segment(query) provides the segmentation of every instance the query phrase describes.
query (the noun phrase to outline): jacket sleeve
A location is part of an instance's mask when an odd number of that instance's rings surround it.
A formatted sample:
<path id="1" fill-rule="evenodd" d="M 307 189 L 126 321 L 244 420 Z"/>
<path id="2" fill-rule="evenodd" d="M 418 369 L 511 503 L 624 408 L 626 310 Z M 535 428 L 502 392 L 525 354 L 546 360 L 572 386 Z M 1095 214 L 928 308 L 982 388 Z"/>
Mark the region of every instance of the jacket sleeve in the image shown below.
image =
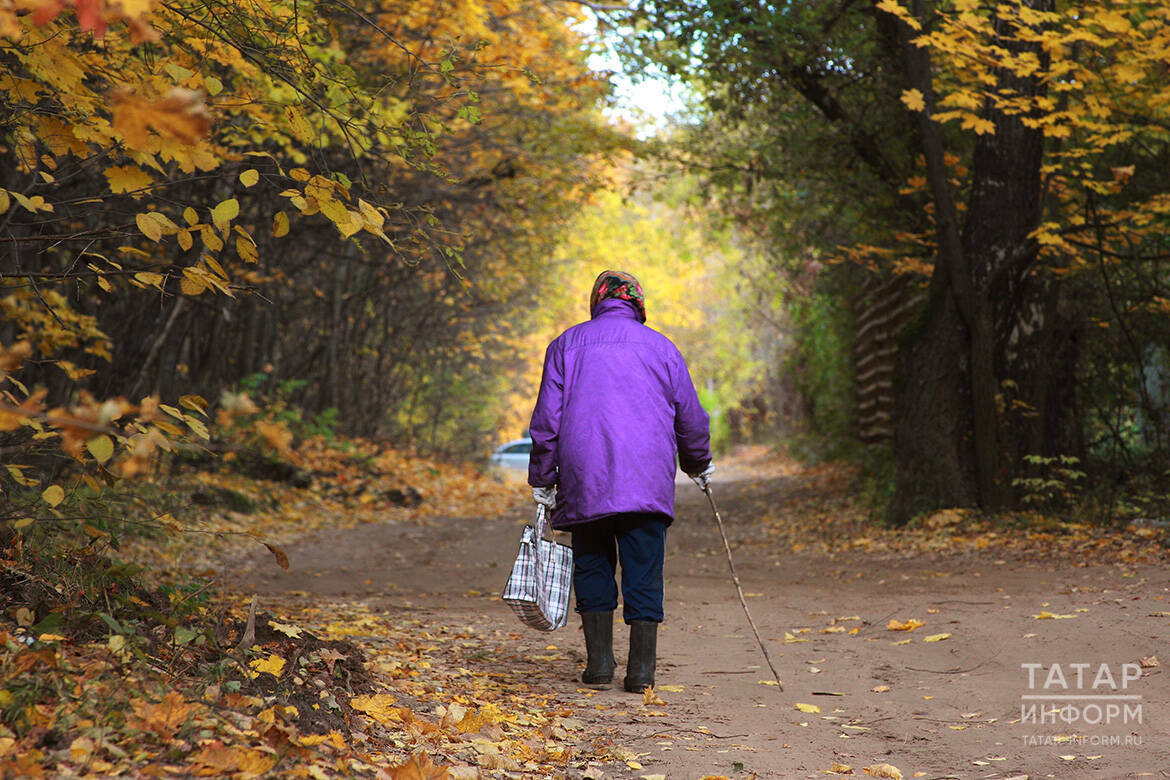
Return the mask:
<path id="1" fill-rule="evenodd" d="M 563 353 L 555 340 L 546 351 L 540 389 L 530 424 L 530 435 L 533 441 L 529 467 L 529 484 L 534 487 L 551 487 L 557 484 L 557 448 L 562 409 L 563 385 Z"/>
<path id="2" fill-rule="evenodd" d="M 675 417 L 674 427 L 679 456 L 680 468 L 688 475 L 698 474 L 705 470 L 712 460 L 710 449 L 709 417 L 701 405 L 684 359 L 679 352 L 675 357 L 673 398 Z"/>

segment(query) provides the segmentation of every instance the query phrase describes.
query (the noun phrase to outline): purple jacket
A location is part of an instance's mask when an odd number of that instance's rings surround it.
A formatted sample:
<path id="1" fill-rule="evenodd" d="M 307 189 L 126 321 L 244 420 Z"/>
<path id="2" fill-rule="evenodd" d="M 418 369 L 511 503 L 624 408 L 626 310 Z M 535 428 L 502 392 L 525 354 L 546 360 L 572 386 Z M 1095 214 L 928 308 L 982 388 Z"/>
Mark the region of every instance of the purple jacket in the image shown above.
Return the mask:
<path id="1" fill-rule="evenodd" d="M 533 487 L 557 486 L 557 505 L 551 525 L 561 529 L 617 513 L 642 512 L 661 513 L 673 521 L 676 456 L 684 472 L 699 473 L 711 462 L 708 416 L 701 406 L 683 356 L 668 338 L 639 322 L 633 305 L 624 300 L 606 299 L 597 303 L 591 320 L 568 329 L 547 347 L 541 386 L 530 427 L 533 442 L 528 479 Z"/>

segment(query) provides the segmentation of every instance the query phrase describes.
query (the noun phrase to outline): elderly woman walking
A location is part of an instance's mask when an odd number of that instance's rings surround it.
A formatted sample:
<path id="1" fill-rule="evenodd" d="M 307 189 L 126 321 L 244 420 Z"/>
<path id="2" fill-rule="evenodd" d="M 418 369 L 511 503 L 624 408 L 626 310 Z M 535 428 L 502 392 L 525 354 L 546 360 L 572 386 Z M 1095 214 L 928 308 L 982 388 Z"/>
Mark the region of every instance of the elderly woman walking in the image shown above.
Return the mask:
<path id="1" fill-rule="evenodd" d="M 624 688 L 637 693 L 654 684 L 657 626 L 663 619 L 663 568 L 666 528 L 673 522 L 676 463 L 703 488 L 712 473 L 708 416 L 701 406 L 684 359 L 671 340 L 647 326 L 643 290 L 632 274 L 606 270 L 596 279 L 590 299 L 591 320 L 564 331 L 547 349 L 539 394 L 530 425 L 533 445 L 528 476 L 535 502 L 550 508 L 553 528 L 572 532 L 576 610 L 581 615 L 588 660 L 581 680 L 588 685 L 605 688 L 612 682 L 616 664 L 613 652 L 613 615 L 618 603 L 617 566 L 620 561 L 623 617 L 631 633 Z"/>

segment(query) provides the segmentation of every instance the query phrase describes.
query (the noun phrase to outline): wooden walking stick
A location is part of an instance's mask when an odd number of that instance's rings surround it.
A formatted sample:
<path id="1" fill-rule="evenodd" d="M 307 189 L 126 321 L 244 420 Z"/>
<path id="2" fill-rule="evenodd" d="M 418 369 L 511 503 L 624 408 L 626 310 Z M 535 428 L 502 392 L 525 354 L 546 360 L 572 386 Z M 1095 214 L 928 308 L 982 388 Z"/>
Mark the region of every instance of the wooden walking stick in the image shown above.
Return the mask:
<path id="1" fill-rule="evenodd" d="M 748 608 L 741 584 L 735 570 L 732 558 L 731 550 L 724 526 L 717 508 L 709 485 L 702 488 L 709 501 L 723 541 L 731 574 L 741 603 L 745 614 L 765 659 L 776 681 L 779 690 L 783 691 L 783 684 L 775 667 L 772 662 L 755 623 Z"/>

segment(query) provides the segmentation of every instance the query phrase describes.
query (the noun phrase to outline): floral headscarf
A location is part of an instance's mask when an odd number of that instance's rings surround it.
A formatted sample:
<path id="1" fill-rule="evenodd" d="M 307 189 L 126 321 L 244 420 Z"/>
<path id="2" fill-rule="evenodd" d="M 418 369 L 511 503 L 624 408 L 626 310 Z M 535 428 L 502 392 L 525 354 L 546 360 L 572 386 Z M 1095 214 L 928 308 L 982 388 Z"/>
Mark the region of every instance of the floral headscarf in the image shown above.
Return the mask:
<path id="1" fill-rule="evenodd" d="M 613 270 L 607 270 L 600 274 L 594 284 L 590 299 L 590 313 L 594 310 L 600 301 L 611 298 L 629 301 L 636 308 L 639 321 L 645 323 L 646 317 L 644 295 L 640 284 L 634 276 L 625 272 Z"/>

